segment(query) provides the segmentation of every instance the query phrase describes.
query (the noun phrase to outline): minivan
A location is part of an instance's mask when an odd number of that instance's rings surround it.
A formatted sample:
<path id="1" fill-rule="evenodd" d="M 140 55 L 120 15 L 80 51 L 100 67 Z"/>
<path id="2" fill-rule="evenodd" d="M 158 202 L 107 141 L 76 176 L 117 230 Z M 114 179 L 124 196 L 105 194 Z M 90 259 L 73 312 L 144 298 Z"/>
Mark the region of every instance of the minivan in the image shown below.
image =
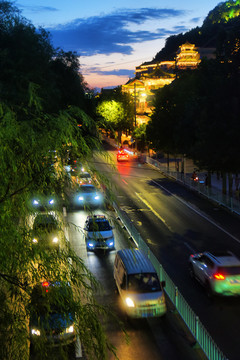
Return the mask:
<path id="1" fill-rule="evenodd" d="M 144 252 L 138 249 L 123 249 L 118 251 L 115 258 L 114 267 L 114 275 L 115 283 L 126 312 L 128 316 L 135 318 L 158 317 L 163 316 L 166 312 L 166 303 L 163 288 L 165 286 L 165 282 L 160 282 L 156 270 Z"/>

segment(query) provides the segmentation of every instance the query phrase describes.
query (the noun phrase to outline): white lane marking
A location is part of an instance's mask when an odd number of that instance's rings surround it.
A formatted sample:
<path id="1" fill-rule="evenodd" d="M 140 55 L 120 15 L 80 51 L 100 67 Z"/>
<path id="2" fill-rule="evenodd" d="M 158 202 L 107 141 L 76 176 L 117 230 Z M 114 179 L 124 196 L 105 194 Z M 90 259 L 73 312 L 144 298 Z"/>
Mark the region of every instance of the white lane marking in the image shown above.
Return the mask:
<path id="1" fill-rule="evenodd" d="M 171 228 L 164 219 L 160 216 L 158 212 L 156 212 L 148 202 L 143 198 L 142 197 L 140 194 L 135 192 L 135 193 L 140 200 L 150 209 L 157 218 L 159 218 L 168 229 L 168 230 L 172 232 L 172 229 Z"/>
<path id="2" fill-rule="evenodd" d="M 199 211 L 197 210 L 184 200 L 179 197 L 176 195 L 172 193 L 161 185 L 159 184 L 155 181 L 151 179 L 151 181 L 168 193 L 172 195 L 174 197 L 179 201 L 184 204 L 189 208 L 206 220 L 210 223 L 215 226 L 220 230 L 222 231 L 229 236 L 234 240 L 239 243 L 240 243 L 240 240 L 215 222 L 203 214 Z"/>

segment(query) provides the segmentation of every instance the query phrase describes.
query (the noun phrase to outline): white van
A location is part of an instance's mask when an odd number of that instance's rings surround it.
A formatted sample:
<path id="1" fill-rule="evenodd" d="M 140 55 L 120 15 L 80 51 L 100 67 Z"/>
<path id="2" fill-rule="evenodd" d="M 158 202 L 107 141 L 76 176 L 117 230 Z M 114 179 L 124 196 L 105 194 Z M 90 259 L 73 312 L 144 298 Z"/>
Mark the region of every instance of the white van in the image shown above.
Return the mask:
<path id="1" fill-rule="evenodd" d="M 166 303 L 163 288 L 165 286 L 165 282 L 160 282 L 155 269 L 150 261 L 142 251 L 138 249 L 124 249 L 117 252 L 114 264 L 114 278 L 127 315 L 134 318 L 158 317 L 163 316 L 166 312 Z"/>

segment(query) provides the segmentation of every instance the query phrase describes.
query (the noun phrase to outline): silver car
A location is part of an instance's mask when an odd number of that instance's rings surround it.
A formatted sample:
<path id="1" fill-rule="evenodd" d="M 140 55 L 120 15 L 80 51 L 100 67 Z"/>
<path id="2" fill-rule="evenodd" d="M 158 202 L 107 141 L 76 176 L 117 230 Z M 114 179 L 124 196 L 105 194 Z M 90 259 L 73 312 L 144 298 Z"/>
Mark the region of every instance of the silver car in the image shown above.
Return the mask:
<path id="1" fill-rule="evenodd" d="M 215 295 L 232 296 L 240 295 L 240 261 L 233 253 L 228 251 L 229 252 L 206 252 L 195 254 L 190 256 L 189 261 L 189 267 L 190 275 L 198 280 L 206 289 L 209 296 Z"/>

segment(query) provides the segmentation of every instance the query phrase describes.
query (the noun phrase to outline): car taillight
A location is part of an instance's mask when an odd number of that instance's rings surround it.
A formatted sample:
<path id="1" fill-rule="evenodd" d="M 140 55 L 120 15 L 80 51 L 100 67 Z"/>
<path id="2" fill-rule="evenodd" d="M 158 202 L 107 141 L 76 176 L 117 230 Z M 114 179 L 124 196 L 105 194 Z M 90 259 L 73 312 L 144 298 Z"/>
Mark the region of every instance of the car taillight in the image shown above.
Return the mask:
<path id="1" fill-rule="evenodd" d="M 44 281 L 43 283 L 42 281 L 42 285 L 46 292 L 50 291 L 48 290 L 50 283 L 48 281 Z"/>
<path id="2" fill-rule="evenodd" d="M 214 278 L 218 280 L 224 280 L 225 278 L 225 276 L 219 273 L 215 273 L 217 274 L 214 274 Z"/>

